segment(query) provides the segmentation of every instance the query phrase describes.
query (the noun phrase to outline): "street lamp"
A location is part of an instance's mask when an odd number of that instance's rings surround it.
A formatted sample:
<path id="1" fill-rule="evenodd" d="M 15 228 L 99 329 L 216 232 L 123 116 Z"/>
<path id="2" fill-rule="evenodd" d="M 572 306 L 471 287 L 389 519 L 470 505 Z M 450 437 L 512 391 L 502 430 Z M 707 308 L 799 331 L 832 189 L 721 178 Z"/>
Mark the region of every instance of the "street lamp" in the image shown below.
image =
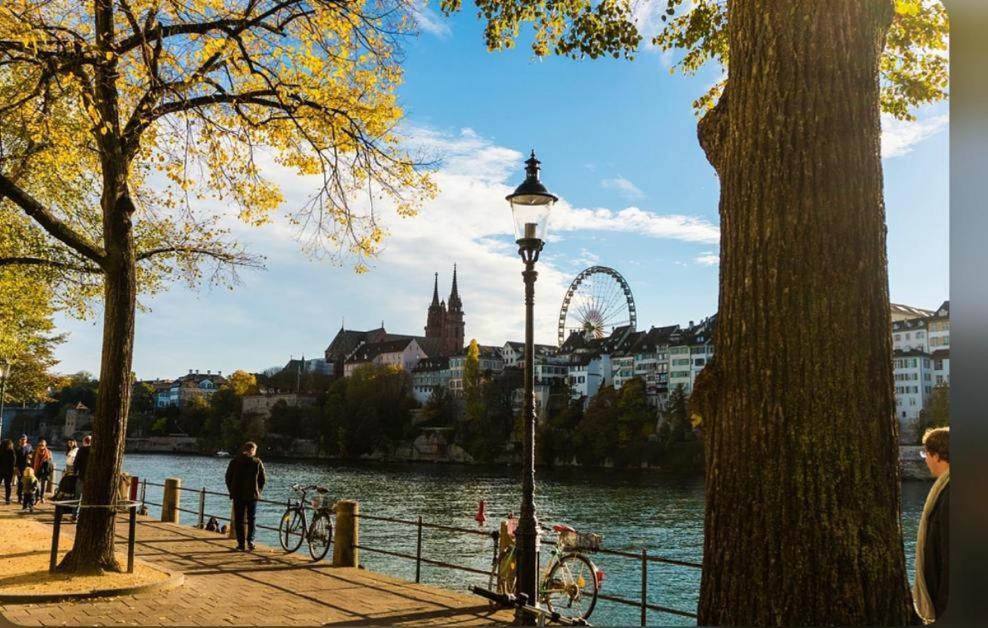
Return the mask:
<path id="1" fill-rule="evenodd" d="M 525 265 L 524 272 L 526 317 L 524 367 L 524 428 L 522 480 L 522 501 L 518 526 L 516 531 L 517 585 L 518 592 L 527 594 L 530 604 L 537 604 L 538 549 L 537 544 L 538 527 L 534 504 L 535 422 L 533 305 L 534 301 L 534 284 L 537 278 L 535 264 L 543 247 L 547 221 L 550 210 L 558 198 L 547 190 L 539 179 L 540 162 L 536 159 L 534 151 L 526 162 L 526 179 L 514 192 L 506 197 L 511 206 L 519 253 Z M 532 618 L 519 609 L 518 620 L 522 623 L 532 623 Z"/>
<path id="2" fill-rule="evenodd" d="M 11 366 L 10 362 L 6 359 L 0 359 L 0 438 L 2 438 L 3 428 L 3 414 L 4 408 L 5 388 L 7 379 L 10 372 Z"/>

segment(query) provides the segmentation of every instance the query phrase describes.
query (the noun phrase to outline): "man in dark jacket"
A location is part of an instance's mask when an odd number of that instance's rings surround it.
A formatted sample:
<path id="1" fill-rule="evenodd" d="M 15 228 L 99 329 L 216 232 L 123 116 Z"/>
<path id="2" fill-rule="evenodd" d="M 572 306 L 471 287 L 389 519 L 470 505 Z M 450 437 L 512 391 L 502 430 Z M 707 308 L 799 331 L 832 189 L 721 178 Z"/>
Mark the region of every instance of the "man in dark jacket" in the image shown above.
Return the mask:
<path id="1" fill-rule="evenodd" d="M 936 478 L 924 506 L 917 537 L 914 601 L 917 612 L 925 623 L 930 623 L 941 617 L 947 605 L 949 578 L 949 485 L 950 475 L 949 452 L 949 427 L 928 429 L 922 439 L 924 449 L 921 453 L 932 475 Z"/>
<path id="2" fill-rule="evenodd" d="M 238 551 L 244 551 L 246 542 L 246 550 L 254 551 L 254 546 L 256 505 L 265 484 L 265 475 L 263 463 L 255 456 L 257 448 L 255 443 L 247 441 L 243 446 L 240 454 L 230 461 L 226 474 L 226 482 L 229 496 L 233 500 L 234 522 Z M 246 517 L 246 540 L 244 527 Z"/>
<path id="3" fill-rule="evenodd" d="M 86 435 L 82 440 L 82 445 L 78 450 L 75 456 L 73 466 L 80 481 L 84 476 L 91 450 L 91 445 L 92 439 L 91 435 Z"/>
<path id="4" fill-rule="evenodd" d="M 15 449 L 15 454 L 16 462 L 18 487 L 17 492 L 18 502 L 21 502 L 23 492 L 22 481 L 24 469 L 28 467 L 33 450 L 29 442 L 26 434 L 22 434 Z"/>

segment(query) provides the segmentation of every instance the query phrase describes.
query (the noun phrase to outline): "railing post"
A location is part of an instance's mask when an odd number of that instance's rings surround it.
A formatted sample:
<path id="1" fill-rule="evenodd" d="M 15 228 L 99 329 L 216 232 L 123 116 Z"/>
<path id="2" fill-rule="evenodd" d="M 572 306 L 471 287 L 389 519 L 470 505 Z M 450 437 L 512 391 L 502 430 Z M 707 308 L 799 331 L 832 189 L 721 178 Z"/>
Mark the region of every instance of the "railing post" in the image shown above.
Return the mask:
<path id="1" fill-rule="evenodd" d="M 140 514 L 145 515 L 147 514 L 146 502 L 146 498 L 147 478 L 142 478 L 141 499 L 141 510 Z"/>
<path id="2" fill-rule="evenodd" d="M 49 573 L 54 573 L 56 569 L 59 538 L 61 524 L 62 512 L 61 508 L 56 505 L 55 512 L 54 524 L 50 556 Z"/>
<path id="3" fill-rule="evenodd" d="M 166 478 L 164 482 L 164 486 L 162 502 L 162 510 L 161 521 L 175 523 L 179 523 L 179 512 L 181 479 L 177 478 Z"/>
<path id="4" fill-rule="evenodd" d="M 422 554 L 422 535 L 423 531 L 421 514 L 418 518 L 417 545 L 416 554 L 416 575 L 415 582 L 420 583 L 421 560 Z"/>
<path id="5" fill-rule="evenodd" d="M 359 561 L 359 503 L 351 500 L 341 500 L 336 503 L 336 522 L 333 563 L 334 567 L 358 567 Z"/>
<path id="6" fill-rule="evenodd" d="M 128 544 L 127 573 L 133 573 L 134 569 L 134 562 L 136 538 L 136 504 L 131 504 L 129 509 Z"/>
<path id="7" fill-rule="evenodd" d="M 643 547 L 641 551 L 641 626 L 647 626 L 647 584 L 648 576 L 647 549 Z"/>
<path id="8" fill-rule="evenodd" d="M 201 488 L 199 499 L 198 528 L 203 529 L 204 527 L 204 517 L 205 497 L 206 491 L 205 486 Z"/>

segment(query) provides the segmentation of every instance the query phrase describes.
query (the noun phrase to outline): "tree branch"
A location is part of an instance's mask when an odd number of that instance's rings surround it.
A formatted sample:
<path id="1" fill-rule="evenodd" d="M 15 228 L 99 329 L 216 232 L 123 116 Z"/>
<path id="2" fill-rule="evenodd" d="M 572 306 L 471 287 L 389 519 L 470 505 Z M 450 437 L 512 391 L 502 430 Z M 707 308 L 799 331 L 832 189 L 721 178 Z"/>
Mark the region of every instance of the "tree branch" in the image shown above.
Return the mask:
<path id="1" fill-rule="evenodd" d="M 43 228 L 49 234 L 83 256 L 102 266 L 106 254 L 99 248 L 54 215 L 38 201 L 18 186 L 10 179 L 0 173 L 0 199 L 8 198 Z"/>
<path id="2" fill-rule="evenodd" d="M 103 274 L 103 269 L 97 266 L 86 266 L 59 261 L 40 258 L 28 257 L 0 257 L 0 267 L 9 266 L 41 266 L 89 274 Z"/>
<path id="3" fill-rule="evenodd" d="M 140 252 L 136 256 L 136 261 L 142 261 L 158 255 L 196 255 L 208 257 L 223 263 L 239 266 L 258 268 L 263 267 L 256 258 L 242 253 L 222 251 L 201 246 L 187 245 L 176 245 L 156 248 Z"/>

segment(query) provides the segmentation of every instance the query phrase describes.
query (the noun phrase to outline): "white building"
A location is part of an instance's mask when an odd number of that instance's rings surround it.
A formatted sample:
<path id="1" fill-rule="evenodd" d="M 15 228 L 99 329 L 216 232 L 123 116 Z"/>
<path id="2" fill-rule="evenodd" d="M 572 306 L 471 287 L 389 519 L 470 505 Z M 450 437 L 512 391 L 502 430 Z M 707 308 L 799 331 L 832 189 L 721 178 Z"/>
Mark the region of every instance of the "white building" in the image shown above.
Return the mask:
<path id="1" fill-rule="evenodd" d="M 931 395 L 934 384 L 934 376 L 933 361 L 928 353 L 916 350 L 894 351 L 893 356 L 893 366 L 896 407 L 896 416 L 899 422 L 900 440 L 911 443 L 916 422 Z"/>
<path id="2" fill-rule="evenodd" d="M 610 376 L 612 369 L 610 362 L 610 356 L 605 354 L 596 356 L 573 356 L 567 370 L 567 381 L 571 389 L 571 398 L 576 399 L 584 398 L 588 400 L 596 394 L 602 386 L 611 384 Z"/>
<path id="3" fill-rule="evenodd" d="M 414 338 L 408 338 L 388 341 L 362 344 L 355 349 L 346 360 L 344 366 L 344 377 L 350 377 L 355 369 L 361 366 L 370 364 L 396 367 L 411 372 L 421 359 L 428 357 L 426 353 Z"/>
<path id="4" fill-rule="evenodd" d="M 506 365 L 503 357 L 501 347 L 478 345 L 479 351 L 479 358 L 478 363 L 479 373 L 483 376 L 495 375 L 502 372 Z M 466 348 L 462 353 L 451 357 L 449 361 L 450 377 L 448 384 L 451 391 L 455 394 L 463 394 L 463 375 L 466 359 Z"/>

